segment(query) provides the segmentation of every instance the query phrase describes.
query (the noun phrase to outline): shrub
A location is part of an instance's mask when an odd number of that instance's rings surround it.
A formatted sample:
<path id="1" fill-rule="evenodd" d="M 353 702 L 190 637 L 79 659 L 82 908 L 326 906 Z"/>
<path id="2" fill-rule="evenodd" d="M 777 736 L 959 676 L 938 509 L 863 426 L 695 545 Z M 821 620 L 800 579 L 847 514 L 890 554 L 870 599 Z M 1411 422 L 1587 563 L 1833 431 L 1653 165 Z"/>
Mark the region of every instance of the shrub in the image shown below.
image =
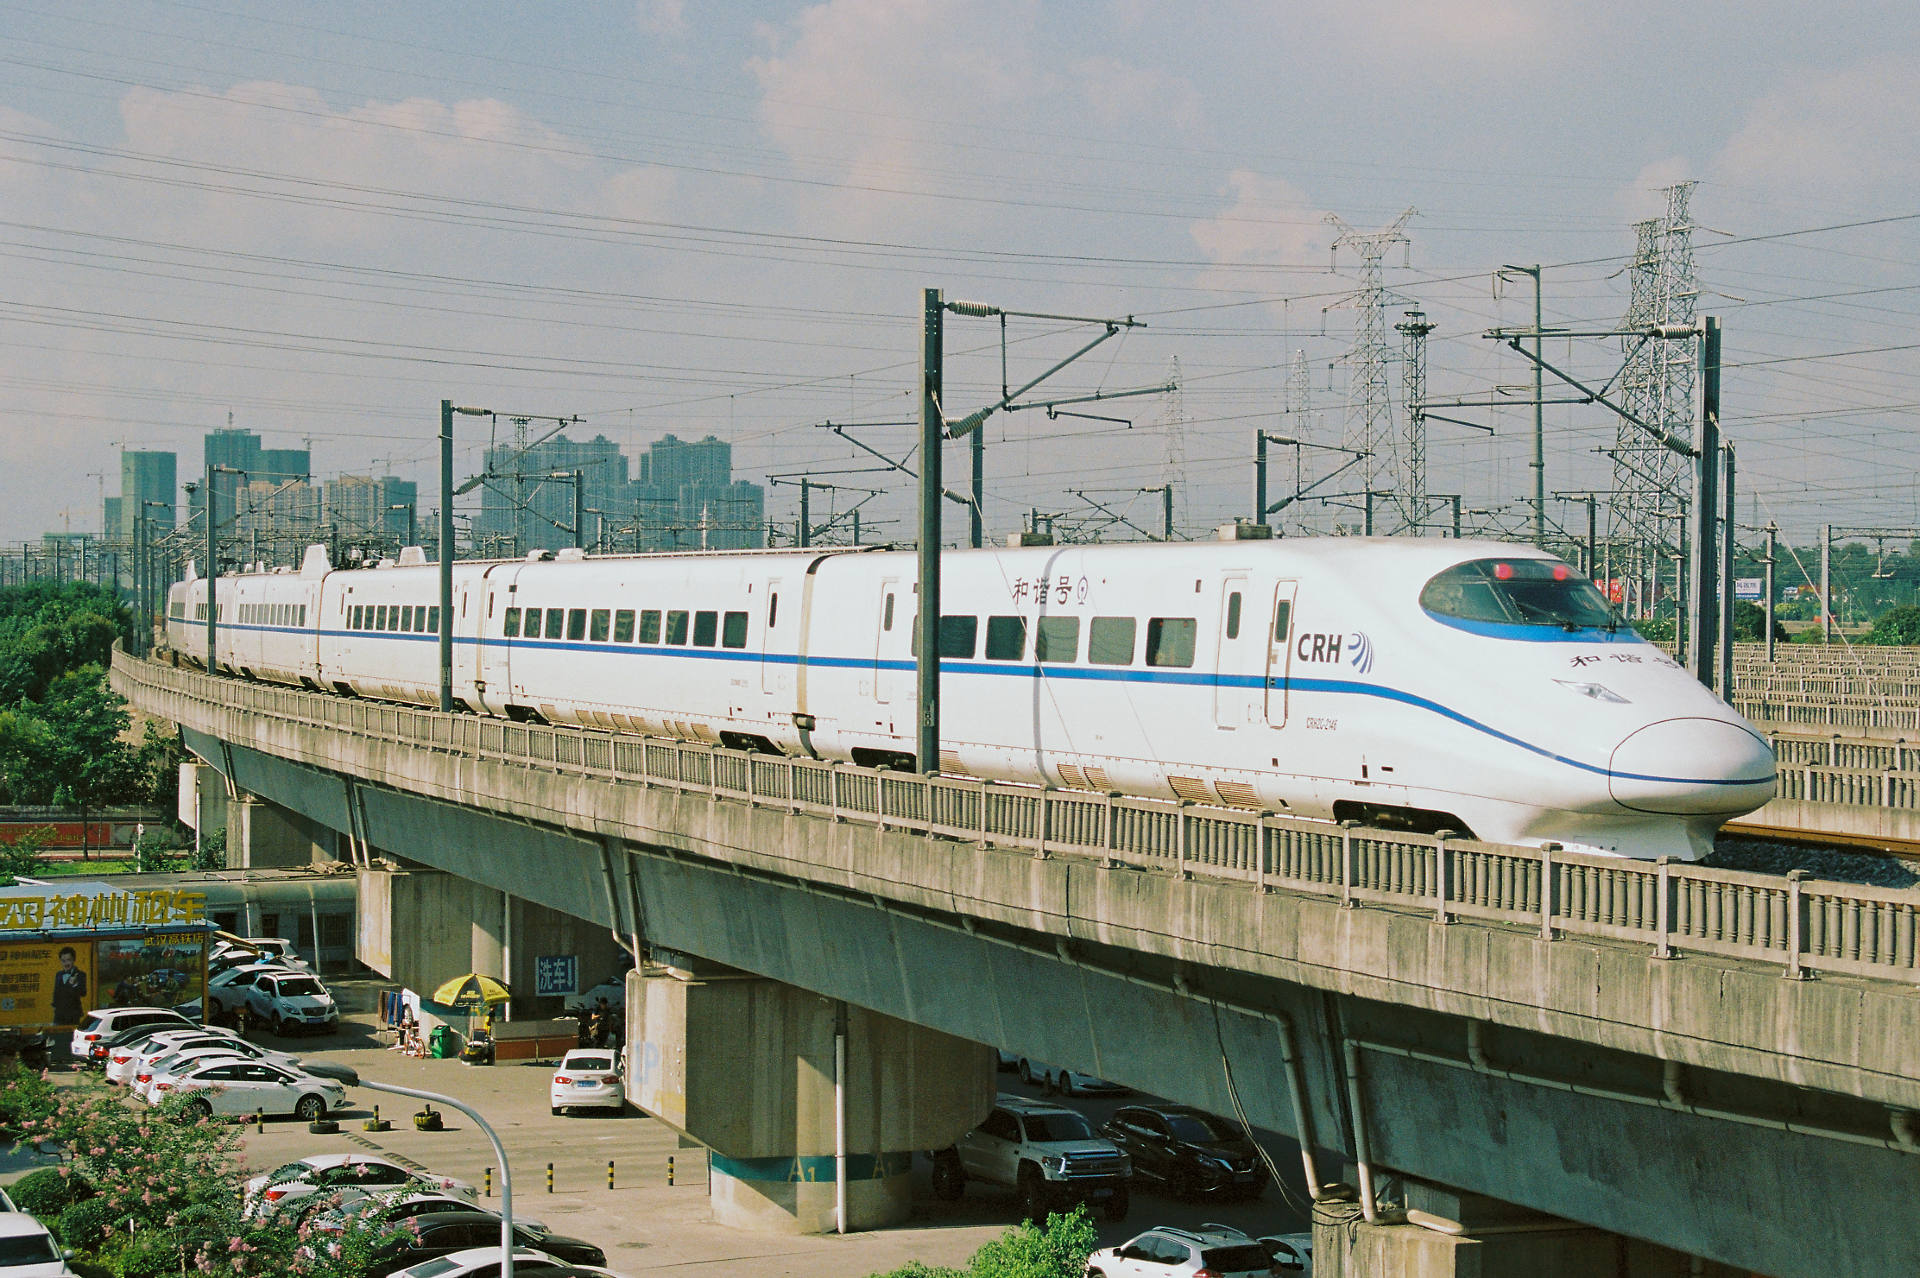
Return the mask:
<path id="1" fill-rule="evenodd" d="M 71 1205 L 93 1197 L 93 1188 L 85 1178 L 65 1167 L 43 1169 L 30 1173 L 12 1186 L 9 1193 L 19 1210 L 40 1217 L 49 1219 L 58 1217 Z"/>
<path id="2" fill-rule="evenodd" d="M 0 1067 L 0 1138 L 17 1139 L 24 1134 L 24 1124 L 49 1117 L 56 1104 L 53 1085 L 38 1073 L 15 1062 Z"/>
<path id="3" fill-rule="evenodd" d="M 77 1249 L 91 1249 L 97 1247 L 111 1230 L 120 1224 L 127 1217 L 115 1205 L 97 1197 L 91 1197 L 71 1204 L 59 1213 L 54 1225 L 54 1232 L 66 1246 Z"/>

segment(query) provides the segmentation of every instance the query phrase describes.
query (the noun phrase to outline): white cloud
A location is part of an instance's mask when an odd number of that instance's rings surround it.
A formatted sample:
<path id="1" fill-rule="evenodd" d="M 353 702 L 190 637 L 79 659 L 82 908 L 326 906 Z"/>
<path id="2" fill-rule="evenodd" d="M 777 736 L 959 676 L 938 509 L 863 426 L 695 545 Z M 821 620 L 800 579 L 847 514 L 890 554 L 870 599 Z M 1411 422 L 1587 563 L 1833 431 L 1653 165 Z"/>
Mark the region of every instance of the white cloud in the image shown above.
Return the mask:
<path id="1" fill-rule="evenodd" d="M 636 9 L 636 23 L 642 32 L 653 35 L 664 36 L 683 34 L 687 29 L 683 0 L 639 0 Z"/>
<path id="2" fill-rule="evenodd" d="M 1920 100 L 1911 89 L 1920 76 L 1920 61 L 1908 55 L 1867 59 L 1840 70 L 1776 78 L 1772 90 L 1753 104 L 1742 126 L 1711 161 L 1711 178 L 1755 192 L 1774 192 L 1784 197 L 1868 206 L 1891 202 L 1905 207 L 1920 173 Z"/>
<path id="3" fill-rule="evenodd" d="M 1161 121 L 1190 132 L 1198 128 L 1203 118 L 1201 95 L 1186 77 L 1130 64 L 1113 57 L 1080 59 L 1071 70 L 1095 120 L 1106 126 Z"/>
<path id="4" fill-rule="evenodd" d="M 1194 241 L 1213 263 L 1223 266 L 1262 264 L 1300 264 L 1325 255 L 1333 233 L 1304 192 L 1285 180 L 1241 169 L 1226 176 L 1233 202 L 1211 219 L 1194 224 L 1189 230 Z"/>

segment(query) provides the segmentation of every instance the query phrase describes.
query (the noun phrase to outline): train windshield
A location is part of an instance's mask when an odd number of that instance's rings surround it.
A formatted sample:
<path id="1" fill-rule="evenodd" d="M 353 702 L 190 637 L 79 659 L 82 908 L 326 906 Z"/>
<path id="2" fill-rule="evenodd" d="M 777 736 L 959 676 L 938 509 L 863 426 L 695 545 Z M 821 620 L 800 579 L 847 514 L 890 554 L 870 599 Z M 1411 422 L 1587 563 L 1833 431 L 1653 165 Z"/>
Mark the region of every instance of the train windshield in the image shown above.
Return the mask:
<path id="1" fill-rule="evenodd" d="M 1437 617 L 1503 625 L 1556 626 L 1568 630 L 1590 628 L 1614 629 L 1619 621 L 1597 589 L 1569 565 L 1548 560 L 1518 559 L 1487 559 L 1460 564 L 1437 575 L 1426 584 L 1419 599 L 1423 609 Z"/>

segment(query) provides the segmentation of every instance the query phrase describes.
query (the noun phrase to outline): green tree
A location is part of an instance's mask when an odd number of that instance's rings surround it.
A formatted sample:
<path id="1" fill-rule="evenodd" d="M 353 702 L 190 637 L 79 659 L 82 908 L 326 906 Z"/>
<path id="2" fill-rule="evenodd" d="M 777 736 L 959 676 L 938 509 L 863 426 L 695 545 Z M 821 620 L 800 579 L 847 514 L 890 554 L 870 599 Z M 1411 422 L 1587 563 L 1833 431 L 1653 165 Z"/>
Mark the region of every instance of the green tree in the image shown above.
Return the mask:
<path id="1" fill-rule="evenodd" d="M 1920 607 L 1907 605 L 1891 609 L 1880 617 L 1861 641 L 1868 644 L 1891 646 L 1920 644 Z"/>
<path id="2" fill-rule="evenodd" d="M 1051 1213 L 1043 1225 L 1027 1221 L 977 1249 L 964 1269 L 931 1266 L 917 1260 L 873 1278 L 1084 1278 L 1088 1258 L 1096 1243 L 1096 1231 L 1083 1204 L 1066 1213 Z"/>
<path id="3" fill-rule="evenodd" d="M 1737 601 L 1734 606 L 1734 636 L 1737 641 L 1762 641 L 1765 636 L 1766 613 L 1763 606 L 1743 601 Z M 1776 618 L 1774 626 L 1774 639 L 1783 641 L 1789 636 Z"/>
<path id="4" fill-rule="evenodd" d="M 0 843 L 0 886 L 13 886 L 22 877 L 32 877 L 40 868 L 42 851 L 53 839 L 55 832 L 51 826 L 41 826 L 23 832 L 10 841 Z"/>

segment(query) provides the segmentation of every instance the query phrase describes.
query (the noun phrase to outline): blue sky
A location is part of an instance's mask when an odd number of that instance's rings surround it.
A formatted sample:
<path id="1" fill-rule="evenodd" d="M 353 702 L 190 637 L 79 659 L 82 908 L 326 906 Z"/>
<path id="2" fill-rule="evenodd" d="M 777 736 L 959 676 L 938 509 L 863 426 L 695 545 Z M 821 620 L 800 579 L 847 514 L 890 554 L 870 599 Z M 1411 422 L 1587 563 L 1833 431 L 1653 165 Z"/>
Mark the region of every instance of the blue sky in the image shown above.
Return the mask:
<path id="1" fill-rule="evenodd" d="M 114 490 L 117 445 L 177 448 L 191 472 L 203 431 L 232 419 L 283 446 L 310 439 L 321 475 L 391 466 L 428 487 L 441 397 L 513 412 L 572 415 L 636 453 L 664 433 L 730 439 L 743 478 L 811 471 L 881 493 L 862 512 L 880 537 L 911 537 L 911 493 L 817 424 L 851 420 L 883 452 L 908 453 L 922 287 L 1022 311 L 1144 319 L 1047 384 L 1059 396 L 1152 386 L 1180 364 L 1181 395 L 1114 401 L 1096 419 L 1003 413 L 989 422 L 989 530 L 1014 531 L 1029 508 L 1086 517 L 1090 498 L 1156 528 L 1159 484 L 1176 483 L 1180 528 L 1193 534 L 1248 508 L 1254 431 L 1347 443 L 1354 255 L 1329 255 L 1331 212 L 1364 231 L 1417 208 L 1386 264 L 1390 323 L 1415 304 L 1433 320 L 1428 392 L 1472 397 L 1529 376 L 1484 330 L 1531 320 L 1531 285 L 1494 282 L 1502 263 L 1544 263 L 1548 325 L 1605 329 L 1625 312 L 1632 221 L 1658 212 L 1663 186 L 1691 179 L 1702 309 L 1726 320 L 1726 429 L 1741 451 L 1742 517 L 1804 534 L 1822 522 L 1916 524 L 1914 318 L 1920 275 L 1920 39 L 1904 6 L 1664 5 L 978 3 L 840 0 L 818 5 L 1 4 L 0 289 L 0 538 L 98 526 L 100 471 Z M 1529 410 L 1483 411 L 1492 435 L 1432 424 L 1429 485 L 1510 520 L 1528 490 Z M 1605 486 L 1616 422 L 1596 406 L 1552 406 L 1546 415 L 1549 487 Z M 947 410 L 955 416 L 996 397 L 1001 374 L 996 324 L 950 320 Z M 1008 375 L 1017 385 L 1083 343 L 1084 329 L 1019 320 L 1009 325 Z M 1618 365 L 1617 342 L 1551 338 L 1549 357 L 1602 380 Z M 1298 350 L 1313 373 L 1310 398 L 1287 413 L 1287 366 Z M 462 475 L 474 471 L 490 425 L 463 422 Z M 778 487 L 768 514 L 791 520 L 796 490 Z M 1310 528 L 1358 516 L 1308 508 Z"/>

